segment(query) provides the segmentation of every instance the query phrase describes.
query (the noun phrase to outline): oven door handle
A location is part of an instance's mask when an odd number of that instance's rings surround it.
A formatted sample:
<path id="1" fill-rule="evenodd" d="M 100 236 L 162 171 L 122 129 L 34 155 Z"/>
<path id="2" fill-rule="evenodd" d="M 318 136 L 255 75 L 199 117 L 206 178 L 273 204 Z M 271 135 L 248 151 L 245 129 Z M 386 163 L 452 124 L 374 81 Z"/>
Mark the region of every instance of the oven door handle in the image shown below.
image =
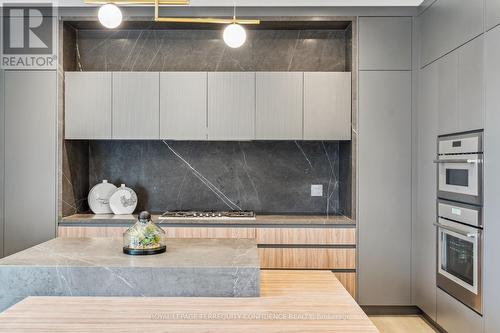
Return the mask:
<path id="1" fill-rule="evenodd" d="M 440 164 L 441 163 L 448 163 L 467 164 L 478 164 L 482 162 L 482 160 L 480 159 L 437 159 L 432 162 Z"/>
<path id="2" fill-rule="evenodd" d="M 468 238 L 475 238 L 477 237 L 477 233 L 469 233 L 459 229 L 443 225 L 444 224 L 437 223 L 433 223 L 436 227 L 444 229 L 459 234 Z"/>

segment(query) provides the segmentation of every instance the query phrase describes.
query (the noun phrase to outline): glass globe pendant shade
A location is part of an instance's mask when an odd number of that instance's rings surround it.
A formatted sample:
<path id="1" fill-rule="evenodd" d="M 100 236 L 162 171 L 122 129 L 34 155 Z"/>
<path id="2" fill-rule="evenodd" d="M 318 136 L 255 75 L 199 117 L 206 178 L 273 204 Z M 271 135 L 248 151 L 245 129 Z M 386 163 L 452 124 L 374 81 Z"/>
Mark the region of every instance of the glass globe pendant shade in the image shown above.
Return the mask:
<path id="1" fill-rule="evenodd" d="M 241 25 L 234 23 L 229 25 L 224 29 L 223 37 L 224 41 L 229 47 L 234 48 L 238 48 L 242 46 L 245 42 L 246 40 L 246 31 Z"/>
<path id="2" fill-rule="evenodd" d="M 122 14 L 120 8 L 114 4 L 111 3 L 101 6 L 98 12 L 98 18 L 101 24 L 107 28 L 112 29 L 117 27 L 121 24 L 122 20 Z"/>

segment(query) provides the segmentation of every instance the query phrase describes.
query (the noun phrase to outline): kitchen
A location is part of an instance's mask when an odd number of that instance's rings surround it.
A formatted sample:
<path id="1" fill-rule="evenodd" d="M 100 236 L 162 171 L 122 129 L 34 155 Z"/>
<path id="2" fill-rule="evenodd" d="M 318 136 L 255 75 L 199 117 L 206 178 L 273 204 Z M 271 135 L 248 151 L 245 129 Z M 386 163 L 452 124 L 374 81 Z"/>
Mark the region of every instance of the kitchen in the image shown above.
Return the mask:
<path id="1" fill-rule="evenodd" d="M 146 309 L 130 315 L 157 331 L 226 331 L 243 330 L 343 332 L 348 331 L 413 332 L 499 332 L 497 279 L 500 269 L 493 255 L 498 249 L 493 198 L 498 197 L 497 157 L 497 90 L 500 74 L 500 7 L 495 0 L 453 1 L 342 1 L 236 2 L 177 1 L 107 2 L 74 0 L 33 8 L 4 3 L 3 59 L 23 56 L 11 50 L 16 24 L 37 10 L 44 17 L 39 26 L 53 32 L 45 35 L 29 22 L 30 42 L 49 44 L 57 65 L 41 64 L 40 68 L 20 68 L 2 61 L 0 88 L 1 139 L 0 262 L 0 331 L 88 331 L 94 322 L 101 331 L 134 330 L 133 324 L 121 326 L 124 316 L 111 310 L 138 302 Z M 208 308 L 221 315 L 229 305 L 248 312 L 329 315 L 328 320 L 232 321 L 173 321 L 171 315 Z M 135 237 L 153 229 L 154 242 L 141 249 Z M 87 322 L 75 318 L 68 309 L 80 309 Z M 109 326 L 93 307 L 111 315 Z"/>

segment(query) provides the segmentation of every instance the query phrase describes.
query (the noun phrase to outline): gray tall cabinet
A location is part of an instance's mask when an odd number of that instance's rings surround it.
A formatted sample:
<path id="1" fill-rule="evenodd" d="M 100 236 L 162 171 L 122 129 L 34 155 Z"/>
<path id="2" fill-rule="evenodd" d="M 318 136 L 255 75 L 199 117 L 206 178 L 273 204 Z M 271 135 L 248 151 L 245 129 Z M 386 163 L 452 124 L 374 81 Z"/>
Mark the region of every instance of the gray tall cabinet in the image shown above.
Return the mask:
<path id="1" fill-rule="evenodd" d="M 500 199 L 500 176 L 498 172 L 500 168 L 500 46 L 500 25 L 486 33 L 485 42 L 485 87 L 485 120 L 485 173 L 484 177 L 486 182 L 484 192 L 485 197 L 484 208 L 485 230 L 485 252 L 484 265 L 485 269 L 484 288 L 486 292 L 484 297 L 485 333 L 500 332 L 500 262 L 499 258 L 500 250 L 500 214 L 498 210 Z"/>
<path id="2" fill-rule="evenodd" d="M 4 185 L 5 196 L 4 201 L 4 217 L 5 221 L 4 232 L 4 255 L 9 255 L 55 237 L 56 223 L 56 202 L 57 146 L 56 142 L 57 134 L 57 95 L 56 72 L 48 71 L 7 71 L 4 75 L 4 94 L 3 98 L 5 115 L 4 122 L 4 138 L 5 142 L 4 169 L 5 178 Z"/>
<path id="3" fill-rule="evenodd" d="M 411 41 L 412 17 L 360 17 L 359 22 L 359 112 L 359 194 L 358 225 L 359 231 L 358 300 L 361 305 L 411 305 L 411 250 L 409 244 L 411 244 L 411 116 L 412 106 Z"/>
<path id="4" fill-rule="evenodd" d="M 4 122 L 4 114 L 5 116 L 4 107 L 4 71 L 0 69 L 0 96 L 2 97 L 0 100 L 0 157 L 0 258 L 3 257 L 4 243 L 4 160 L 5 162 L 4 149 L 5 139 L 4 135 L 5 131 Z"/>

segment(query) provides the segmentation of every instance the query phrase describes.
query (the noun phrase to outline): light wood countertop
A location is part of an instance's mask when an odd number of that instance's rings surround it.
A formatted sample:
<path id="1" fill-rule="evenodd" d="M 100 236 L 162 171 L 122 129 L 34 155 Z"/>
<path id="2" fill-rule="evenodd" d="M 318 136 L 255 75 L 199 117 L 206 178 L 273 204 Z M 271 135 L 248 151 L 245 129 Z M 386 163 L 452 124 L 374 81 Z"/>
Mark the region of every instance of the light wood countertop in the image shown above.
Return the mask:
<path id="1" fill-rule="evenodd" d="M 148 298 L 142 297 L 130 298 L 74 297 L 29 297 L 0 314 L 0 331 L 17 332 L 150 332 L 189 333 L 205 332 L 230 333 L 311 332 L 347 333 L 379 332 L 370 320 L 331 272 L 323 271 L 261 271 L 261 297 L 253 298 L 202 298 L 198 297 L 174 298 Z"/>

